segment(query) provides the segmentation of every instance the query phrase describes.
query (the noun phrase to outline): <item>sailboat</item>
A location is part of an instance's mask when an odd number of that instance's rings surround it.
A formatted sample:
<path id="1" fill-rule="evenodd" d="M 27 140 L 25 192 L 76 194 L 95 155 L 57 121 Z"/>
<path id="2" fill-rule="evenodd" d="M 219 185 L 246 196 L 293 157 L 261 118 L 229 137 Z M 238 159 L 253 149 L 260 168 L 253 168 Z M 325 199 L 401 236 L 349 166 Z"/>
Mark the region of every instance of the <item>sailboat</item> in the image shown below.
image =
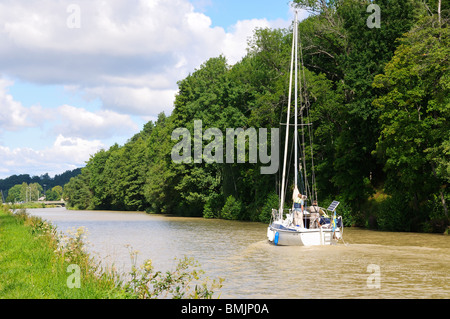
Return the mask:
<path id="1" fill-rule="evenodd" d="M 317 190 L 314 191 L 315 184 L 314 165 L 313 159 L 311 166 L 311 184 L 306 171 L 305 127 L 310 131 L 309 138 L 312 146 L 311 123 L 305 123 L 303 114 L 307 114 L 309 105 L 305 99 L 301 99 L 300 111 L 298 107 L 298 54 L 299 50 L 298 31 L 298 13 L 296 12 L 294 21 L 288 102 L 284 157 L 279 207 L 272 210 L 272 218 L 267 230 L 267 237 L 270 243 L 276 245 L 299 246 L 332 245 L 342 239 L 343 229 L 342 217 L 337 215 L 336 210 L 340 202 L 334 201 L 325 209 L 317 205 Z M 293 77 L 295 78 L 294 85 L 294 172 L 293 202 L 297 202 L 289 209 L 285 209 L 285 197 L 287 185 L 286 181 L 287 159 L 290 125 L 290 115 Z M 298 150 L 299 126 L 301 130 L 302 144 L 301 151 L 301 157 L 298 156 Z M 300 113 L 300 123 L 298 123 L 298 113 Z M 300 57 L 303 62 L 302 56 L 300 47 Z M 302 177 L 299 179 L 299 172 Z"/>

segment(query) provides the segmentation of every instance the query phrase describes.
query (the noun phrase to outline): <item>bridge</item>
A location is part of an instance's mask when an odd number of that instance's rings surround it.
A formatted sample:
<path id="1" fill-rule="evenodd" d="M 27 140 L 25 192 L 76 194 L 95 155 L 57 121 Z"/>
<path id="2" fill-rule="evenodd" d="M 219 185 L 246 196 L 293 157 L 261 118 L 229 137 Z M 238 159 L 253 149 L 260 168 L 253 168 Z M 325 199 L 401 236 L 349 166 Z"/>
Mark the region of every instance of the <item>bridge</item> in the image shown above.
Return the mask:
<path id="1" fill-rule="evenodd" d="M 40 201 L 40 203 L 44 203 L 46 205 L 54 205 L 59 206 L 57 205 L 61 206 L 65 206 L 65 201 L 59 200 L 61 201 Z"/>

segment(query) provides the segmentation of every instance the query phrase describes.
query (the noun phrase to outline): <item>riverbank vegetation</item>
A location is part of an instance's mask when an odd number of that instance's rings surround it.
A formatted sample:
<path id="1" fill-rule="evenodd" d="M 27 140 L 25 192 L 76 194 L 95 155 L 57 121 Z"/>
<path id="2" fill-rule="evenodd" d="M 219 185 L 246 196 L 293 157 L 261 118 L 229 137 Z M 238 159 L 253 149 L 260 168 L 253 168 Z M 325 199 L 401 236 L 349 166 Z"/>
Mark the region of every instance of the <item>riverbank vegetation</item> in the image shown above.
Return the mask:
<path id="1" fill-rule="evenodd" d="M 67 282 L 69 275 L 67 268 L 74 260 L 66 260 L 62 255 L 56 253 L 58 242 L 54 228 L 38 219 L 27 216 L 23 210 L 14 216 L 5 207 L 0 213 L 0 240 L 2 248 L 0 252 L 0 299 L 56 299 L 79 298 L 110 298 L 124 296 L 116 286 L 114 281 L 106 278 L 101 279 L 94 276 L 92 272 L 86 270 L 86 257 L 80 254 L 80 244 L 78 244 L 78 251 L 74 249 L 71 257 L 76 258 L 78 263 L 83 262 L 83 284 L 81 289 L 68 289 Z"/>
<path id="2" fill-rule="evenodd" d="M 54 226 L 37 217 L 28 215 L 25 210 L 18 210 L 13 214 L 7 205 L 0 205 L 0 299 L 117 299 L 184 298 L 212 298 L 216 290 L 222 286 L 222 279 L 210 281 L 201 279 L 203 272 L 194 259 L 185 257 L 179 261 L 175 270 L 165 272 L 155 271 L 149 259 L 139 268 L 134 261 L 132 269 L 127 278 L 111 268 L 105 268 L 88 253 L 85 247 L 84 229 L 79 229 L 70 234 L 64 235 L 58 232 Z M 136 253 L 132 252 L 131 257 L 135 257 Z"/>
<path id="3" fill-rule="evenodd" d="M 52 190 L 56 187 L 57 190 L 70 181 L 70 178 L 77 176 L 81 173 L 81 167 L 73 170 L 68 170 L 61 174 L 57 174 L 53 177 L 50 177 L 48 173 L 38 176 L 30 176 L 29 174 L 13 175 L 3 179 L 0 179 L 0 190 L 3 202 L 11 203 L 31 201 L 46 195 L 48 200 L 54 200 L 55 195 L 62 195 Z M 60 196 L 59 198 L 55 200 L 60 200 Z M 28 186 L 30 189 L 27 190 Z"/>
<path id="4" fill-rule="evenodd" d="M 326 207 L 334 198 L 342 202 L 339 208 L 346 224 L 384 230 L 442 232 L 449 225 L 448 204 L 450 197 L 450 101 L 448 2 L 437 0 L 377 0 L 381 13 L 378 27 L 368 23 L 377 18 L 367 8 L 373 2 L 363 0 L 321 1 L 295 0 L 296 5 L 314 13 L 299 24 L 306 86 L 302 91 L 302 101 L 307 96 L 311 109 L 308 119 L 313 128 L 313 142 L 306 153 L 314 153 L 319 204 Z M 281 173 L 266 175 L 260 173 L 261 163 L 205 163 L 173 163 L 171 156 L 172 147 L 179 141 L 170 139 L 175 128 L 187 128 L 194 137 L 194 120 L 202 120 L 202 129 L 217 128 L 223 132 L 228 128 L 280 128 L 287 109 L 292 30 L 276 29 L 257 29 L 249 42 L 247 55 L 235 65 L 229 65 L 223 56 L 213 57 L 180 82 L 171 115 L 160 114 L 156 122 L 149 122 L 123 146 L 115 145 L 92 156 L 80 174 L 63 187 L 68 208 L 83 209 L 144 210 L 148 212 L 268 222 L 271 209 L 277 207 Z M 203 140 L 204 148 L 211 140 Z"/>

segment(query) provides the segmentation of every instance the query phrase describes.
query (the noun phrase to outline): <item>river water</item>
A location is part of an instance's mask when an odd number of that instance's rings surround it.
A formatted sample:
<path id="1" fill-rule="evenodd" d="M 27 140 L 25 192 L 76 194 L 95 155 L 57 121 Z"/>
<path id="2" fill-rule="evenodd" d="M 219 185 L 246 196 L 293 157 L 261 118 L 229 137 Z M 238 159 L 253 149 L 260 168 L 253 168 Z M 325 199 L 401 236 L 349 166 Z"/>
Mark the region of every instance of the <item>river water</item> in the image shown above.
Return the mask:
<path id="1" fill-rule="evenodd" d="M 173 258 L 194 257 L 200 264 L 200 268 L 205 271 L 205 277 L 225 279 L 223 286 L 215 295 L 221 298 L 254 299 L 299 298 L 379 298 L 383 299 L 400 298 L 450 298 L 450 236 L 431 234 L 380 232 L 349 228 L 344 229 L 344 242 L 332 246 L 292 247 L 272 246 L 266 239 L 266 225 L 258 223 L 151 215 L 139 212 L 71 211 L 64 208 L 28 209 L 30 214 L 39 216 L 55 225 L 59 231 L 65 232 L 84 226 L 87 230 L 87 240 L 90 251 L 97 259 L 126 273 L 131 267 L 130 250 L 138 250 L 138 265 L 147 259 L 151 259 L 156 270 L 171 270 L 178 264 Z"/>

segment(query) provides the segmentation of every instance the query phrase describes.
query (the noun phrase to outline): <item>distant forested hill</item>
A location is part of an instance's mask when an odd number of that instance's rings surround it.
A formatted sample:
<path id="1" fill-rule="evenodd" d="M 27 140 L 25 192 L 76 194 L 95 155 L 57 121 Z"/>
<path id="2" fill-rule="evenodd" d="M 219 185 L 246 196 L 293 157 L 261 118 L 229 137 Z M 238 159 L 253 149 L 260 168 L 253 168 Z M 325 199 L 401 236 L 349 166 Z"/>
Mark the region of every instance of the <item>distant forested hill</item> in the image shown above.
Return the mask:
<path id="1" fill-rule="evenodd" d="M 58 185 L 63 186 L 70 181 L 70 178 L 77 176 L 81 173 L 81 168 L 77 168 L 73 170 L 68 170 L 63 173 L 59 175 L 58 174 L 51 178 L 48 173 L 39 176 L 35 176 L 31 177 L 29 174 L 13 175 L 8 177 L 4 179 L 0 179 L 0 189 L 6 198 L 9 189 L 15 185 L 24 183 L 24 182 L 28 184 L 37 183 L 42 186 L 46 185 L 45 188 L 50 189 Z"/>

